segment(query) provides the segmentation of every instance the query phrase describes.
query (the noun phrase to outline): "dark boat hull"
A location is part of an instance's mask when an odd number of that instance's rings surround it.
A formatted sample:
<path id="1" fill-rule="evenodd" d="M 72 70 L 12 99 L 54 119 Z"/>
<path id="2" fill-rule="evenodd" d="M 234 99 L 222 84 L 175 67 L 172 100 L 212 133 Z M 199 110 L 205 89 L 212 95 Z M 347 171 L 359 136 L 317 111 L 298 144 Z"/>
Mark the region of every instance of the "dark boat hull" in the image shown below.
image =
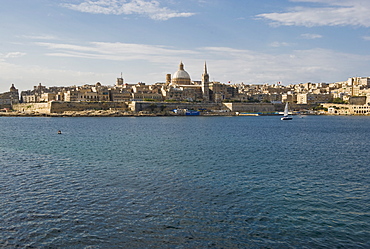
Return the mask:
<path id="1" fill-rule="evenodd" d="M 281 120 L 292 120 L 292 117 L 282 117 Z"/>

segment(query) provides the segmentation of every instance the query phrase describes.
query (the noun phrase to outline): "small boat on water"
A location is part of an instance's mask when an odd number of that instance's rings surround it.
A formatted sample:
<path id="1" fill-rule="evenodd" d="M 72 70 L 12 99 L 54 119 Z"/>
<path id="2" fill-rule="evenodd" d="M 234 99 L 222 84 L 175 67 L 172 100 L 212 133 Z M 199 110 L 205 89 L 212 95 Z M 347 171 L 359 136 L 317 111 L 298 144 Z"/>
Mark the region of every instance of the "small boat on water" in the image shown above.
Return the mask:
<path id="1" fill-rule="evenodd" d="M 200 114 L 200 112 L 199 111 L 191 110 L 187 110 L 185 114 L 187 116 L 199 116 Z"/>
<path id="2" fill-rule="evenodd" d="M 281 117 L 281 120 L 292 120 L 292 117 L 288 115 L 289 110 L 288 109 L 288 101 L 285 106 L 284 113 L 283 117 Z"/>
<path id="3" fill-rule="evenodd" d="M 242 116 L 259 116 L 259 114 L 257 113 L 240 113 L 237 115 Z"/>
<path id="4" fill-rule="evenodd" d="M 192 116 L 198 116 L 200 115 L 200 111 L 193 110 L 183 109 L 174 109 L 173 112 L 179 115 Z"/>

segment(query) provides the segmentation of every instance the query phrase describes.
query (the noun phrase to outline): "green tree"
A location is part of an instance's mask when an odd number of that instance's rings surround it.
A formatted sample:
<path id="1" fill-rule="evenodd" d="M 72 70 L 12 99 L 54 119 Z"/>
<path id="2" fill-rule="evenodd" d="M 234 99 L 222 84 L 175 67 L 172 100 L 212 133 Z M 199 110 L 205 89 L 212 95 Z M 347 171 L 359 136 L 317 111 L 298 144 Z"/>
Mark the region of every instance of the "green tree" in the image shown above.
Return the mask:
<path id="1" fill-rule="evenodd" d="M 341 104 L 345 104 L 348 103 L 340 98 L 335 98 L 330 102 L 329 103 Z"/>

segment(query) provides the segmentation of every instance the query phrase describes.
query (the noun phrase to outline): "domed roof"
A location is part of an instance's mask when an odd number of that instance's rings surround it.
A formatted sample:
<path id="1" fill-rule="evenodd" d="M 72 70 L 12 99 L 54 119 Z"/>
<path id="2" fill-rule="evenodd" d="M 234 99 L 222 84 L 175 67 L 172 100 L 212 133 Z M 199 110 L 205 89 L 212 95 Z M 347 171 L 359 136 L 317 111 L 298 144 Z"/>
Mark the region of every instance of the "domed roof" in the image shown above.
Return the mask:
<path id="1" fill-rule="evenodd" d="M 179 78 L 184 79 L 190 79 L 190 76 L 186 71 L 182 70 L 178 70 L 173 76 L 174 79 L 181 79 Z"/>
<path id="2" fill-rule="evenodd" d="M 179 68 L 179 70 L 178 71 L 174 73 L 173 78 L 174 79 L 189 79 L 190 81 L 190 76 L 184 69 L 183 63 L 181 61 Z"/>
<path id="3" fill-rule="evenodd" d="M 17 90 L 14 85 L 13 83 L 10 88 L 10 91 L 16 91 Z"/>

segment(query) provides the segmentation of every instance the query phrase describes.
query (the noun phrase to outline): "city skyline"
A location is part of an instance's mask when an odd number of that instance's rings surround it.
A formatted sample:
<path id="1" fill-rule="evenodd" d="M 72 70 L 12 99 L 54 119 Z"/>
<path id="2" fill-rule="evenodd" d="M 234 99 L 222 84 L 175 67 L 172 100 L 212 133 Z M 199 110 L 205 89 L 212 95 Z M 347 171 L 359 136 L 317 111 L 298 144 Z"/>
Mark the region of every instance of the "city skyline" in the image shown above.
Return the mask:
<path id="1" fill-rule="evenodd" d="M 201 80 L 204 61 L 207 61 L 210 80 L 225 83 L 264 83 L 273 84 L 281 81 L 284 85 L 305 82 L 330 82 L 343 81 L 352 76 L 369 76 L 370 46 L 370 18 L 368 14 L 370 10 L 370 2 L 363 0 L 286 0 L 278 1 L 268 0 L 261 2 L 250 1 L 198 0 L 181 1 L 173 0 L 81 0 L 77 1 L 67 0 L 60 1 L 40 0 L 31 1 L 21 0 L 4 0 L 1 5 L 0 16 L 1 24 L 0 29 L 2 46 L 0 50 L 0 92 L 6 92 L 13 83 L 20 90 L 30 89 L 40 82 L 45 86 L 77 85 L 99 82 L 105 85 L 112 85 L 121 74 L 128 83 L 144 82 L 148 84 L 165 81 L 166 74 L 175 72 L 180 61 L 184 62 L 192 80 Z"/>

